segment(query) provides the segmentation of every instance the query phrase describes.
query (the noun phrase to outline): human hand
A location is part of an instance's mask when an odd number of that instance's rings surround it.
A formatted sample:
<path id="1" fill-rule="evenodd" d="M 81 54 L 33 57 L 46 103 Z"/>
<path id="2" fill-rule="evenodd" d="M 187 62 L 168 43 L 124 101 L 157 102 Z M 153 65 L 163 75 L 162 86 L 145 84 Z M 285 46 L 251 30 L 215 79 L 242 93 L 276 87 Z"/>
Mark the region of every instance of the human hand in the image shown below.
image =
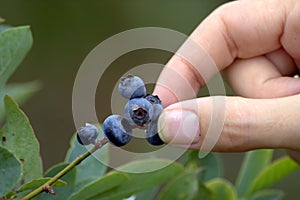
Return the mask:
<path id="1" fill-rule="evenodd" d="M 300 162 L 300 134 L 300 124 L 297 120 L 300 116 L 300 80 L 292 76 L 298 72 L 300 64 L 300 2 L 296 0 L 271 0 L 257 1 L 242 0 L 226 4 L 217 9 L 200 24 L 190 36 L 211 58 L 219 71 L 222 71 L 235 92 L 242 97 L 225 97 L 225 105 L 224 125 L 219 138 L 212 151 L 231 151 L 236 152 L 262 148 L 283 148 L 291 150 L 293 158 Z M 207 132 L 211 119 L 213 107 L 211 103 L 212 97 L 194 99 L 200 88 L 218 72 L 211 70 L 209 64 L 201 62 L 206 59 L 200 56 L 196 60 L 204 67 L 194 66 L 181 56 L 174 55 L 162 72 L 154 92 L 160 97 L 165 106 L 168 106 L 159 120 L 162 129 L 159 134 L 165 142 L 195 149 L 200 149 Z M 180 80 L 185 80 L 193 90 L 187 93 L 187 85 Z M 170 74 L 177 74 L 181 78 L 170 77 Z M 189 49 L 185 49 L 186 54 L 189 54 Z"/>

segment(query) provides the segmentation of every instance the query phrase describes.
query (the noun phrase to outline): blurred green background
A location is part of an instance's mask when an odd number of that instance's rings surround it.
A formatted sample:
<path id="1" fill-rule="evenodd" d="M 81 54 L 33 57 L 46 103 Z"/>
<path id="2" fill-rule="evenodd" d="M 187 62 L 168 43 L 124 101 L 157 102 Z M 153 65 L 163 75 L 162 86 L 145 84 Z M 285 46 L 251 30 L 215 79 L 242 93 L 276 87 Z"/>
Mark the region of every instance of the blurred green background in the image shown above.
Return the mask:
<path id="1" fill-rule="evenodd" d="M 134 0 L 120 1 L 98 0 L 76 1 L 60 0 L 45 1 L 23 0 L 0 0 L 0 16 L 6 19 L 6 23 L 13 25 L 30 25 L 32 29 L 34 40 L 33 48 L 13 77 L 9 82 L 22 82 L 34 80 L 40 80 L 44 88 L 22 107 L 29 117 L 41 145 L 41 152 L 45 169 L 54 164 L 62 161 L 69 146 L 69 140 L 75 129 L 72 116 L 72 87 L 78 69 L 85 58 L 94 47 L 107 38 L 122 31 L 139 27 L 162 27 L 172 29 L 189 35 L 205 16 L 218 6 L 227 1 L 217 0 L 192 0 L 186 1 L 178 0 L 154 1 Z M 142 50 L 122 56 L 112 64 L 106 74 L 104 81 L 106 85 L 99 85 L 97 95 L 97 109 L 99 120 L 102 121 L 110 112 L 110 98 L 109 94 L 119 77 L 133 66 L 151 62 L 166 63 L 170 57 L 171 53 L 151 50 Z M 243 154 L 239 153 L 221 154 L 225 164 L 225 176 L 233 181 L 240 166 Z M 299 169 L 294 175 L 277 185 L 288 193 L 287 199 L 295 199 L 299 196 L 298 185 L 300 174 Z M 277 155 L 282 155 L 283 151 L 277 151 Z"/>

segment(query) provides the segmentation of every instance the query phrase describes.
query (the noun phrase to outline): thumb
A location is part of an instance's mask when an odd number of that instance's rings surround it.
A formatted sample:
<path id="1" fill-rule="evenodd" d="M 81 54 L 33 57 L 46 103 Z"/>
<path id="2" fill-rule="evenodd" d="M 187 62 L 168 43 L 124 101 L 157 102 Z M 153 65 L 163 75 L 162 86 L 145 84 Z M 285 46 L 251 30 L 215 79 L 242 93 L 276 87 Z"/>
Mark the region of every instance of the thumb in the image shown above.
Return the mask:
<path id="1" fill-rule="evenodd" d="M 167 107 L 159 118 L 158 127 L 160 136 L 164 142 L 188 148 L 209 151 L 227 151 L 238 152 L 262 148 L 285 148 L 299 150 L 300 135 L 298 131 L 300 126 L 297 120 L 300 116 L 299 112 L 297 112 L 300 108 L 300 96 L 296 95 L 274 99 L 251 99 L 239 97 L 208 97 L 189 100 L 173 104 Z"/>

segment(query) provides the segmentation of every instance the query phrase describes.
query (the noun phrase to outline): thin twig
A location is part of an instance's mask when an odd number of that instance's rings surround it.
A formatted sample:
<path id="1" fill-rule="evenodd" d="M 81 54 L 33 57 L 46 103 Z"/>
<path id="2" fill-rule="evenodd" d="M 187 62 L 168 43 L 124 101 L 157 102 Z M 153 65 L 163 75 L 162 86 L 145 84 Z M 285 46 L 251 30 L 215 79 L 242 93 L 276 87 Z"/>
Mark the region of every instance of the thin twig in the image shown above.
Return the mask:
<path id="1" fill-rule="evenodd" d="M 44 184 L 34 190 L 24 197 L 23 196 L 22 200 L 28 200 L 34 197 L 44 191 L 44 189 L 50 186 L 54 183 L 60 178 L 75 167 L 77 165 L 92 154 L 103 146 L 108 142 L 106 138 L 104 138 L 95 144 L 95 145 L 91 150 L 86 152 L 80 156 L 75 159 L 48 181 Z"/>

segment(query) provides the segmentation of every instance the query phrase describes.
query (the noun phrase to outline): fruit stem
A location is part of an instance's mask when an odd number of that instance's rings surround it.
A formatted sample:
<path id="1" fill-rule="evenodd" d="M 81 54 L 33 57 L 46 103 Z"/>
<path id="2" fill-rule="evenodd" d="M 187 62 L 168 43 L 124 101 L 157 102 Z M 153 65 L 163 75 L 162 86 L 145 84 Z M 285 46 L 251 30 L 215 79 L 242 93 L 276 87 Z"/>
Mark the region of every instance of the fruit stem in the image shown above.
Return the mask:
<path id="1" fill-rule="evenodd" d="M 75 159 L 53 177 L 45 183 L 34 190 L 24 197 L 23 196 L 22 200 L 28 200 L 34 197 L 44 191 L 45 189 L 46 188 L 50 186 L 54 183 L 60 178 L 75 167 L 77 165 L 81 163 L 81 162 L 92 154 L 99 149 L 100 149 L 108 142 L 106 138 L 103 138 L 103 139 L 99 141 L 95 144 L 93 148 L 81 155 Z"/>

